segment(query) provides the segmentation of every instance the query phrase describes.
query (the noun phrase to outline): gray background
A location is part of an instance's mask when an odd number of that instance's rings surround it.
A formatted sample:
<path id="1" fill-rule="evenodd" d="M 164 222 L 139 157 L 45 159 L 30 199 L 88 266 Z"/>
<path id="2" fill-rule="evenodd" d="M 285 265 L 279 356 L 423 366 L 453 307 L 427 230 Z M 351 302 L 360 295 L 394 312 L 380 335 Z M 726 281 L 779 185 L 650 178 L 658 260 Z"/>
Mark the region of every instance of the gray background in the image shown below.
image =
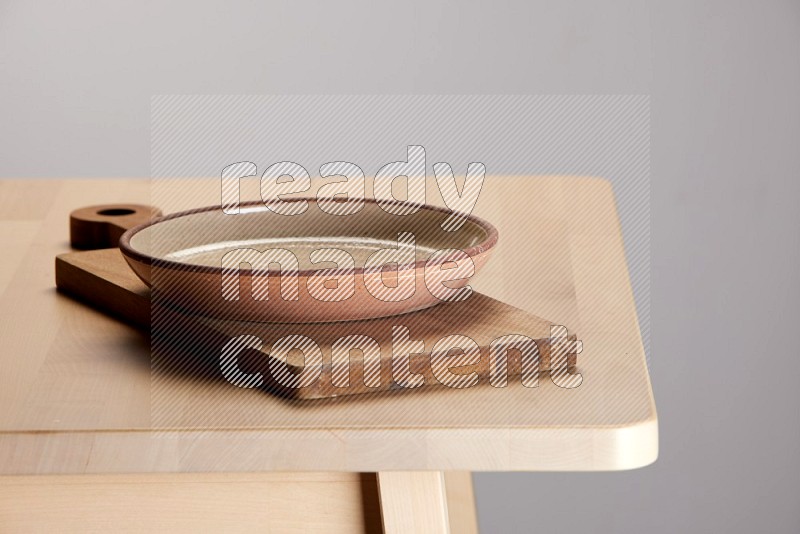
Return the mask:
<path id="1" fill-rule="evenodd" d="M 626 473 L 479 474 L 475 477 L 481 526 L 485 532 L 799 532 L 800 521 L 800 359 L 793 343 L 799 314 L 800 211 L 795 206 L 800 188 L 800 5 L 797 1 L 633 2 L 626 1 L 400 2 L 376 6 L 371 2 L 172 2 L 28 2 L 0 1 L 0 176 L 148 176 L 150 168 L 149 109 L 151 94 L 180 93 L 520 93 L 642 93 L 652 95 L 652 341 L 650 359 L 661 429 L 661 457 L 654 466 Z"/>

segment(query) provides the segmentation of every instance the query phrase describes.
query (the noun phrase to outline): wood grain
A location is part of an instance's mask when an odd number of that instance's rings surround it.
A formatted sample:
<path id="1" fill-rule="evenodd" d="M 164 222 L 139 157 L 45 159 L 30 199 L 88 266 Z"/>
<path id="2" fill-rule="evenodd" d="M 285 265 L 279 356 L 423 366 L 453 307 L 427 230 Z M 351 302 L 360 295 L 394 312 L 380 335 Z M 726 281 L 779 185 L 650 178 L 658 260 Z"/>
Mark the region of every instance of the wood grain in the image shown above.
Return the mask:
<path id="1" fill-rule="evenodd" d="M 18 477 L 0 477 L 0 532 L 120 533 L 191 533 L 202 532 L 251 533 L 255 532 L 372 533 L 382 532 L 375 476 L 352 473 L 254 473 L 227 474 L 98 475 Z"/>
<path id="2" fill-rule="evenodd" d="M 382 517 L 383 529 L 386 534 L 402 534 L 412 532 L 422 534 L 446 534 L 451 532 L 449 521 L 444 475 L 440 472 L 382 472 L 377 475 Z"/>
<path id="3" fill-rule="evenodd" d="M 448 471 L 443 473 L 445 485 L 449 525 L 452 533 L 467 534 L 479 534 L 478 521 L 476 509 L 476 504 L 471 473 L 467 471 Z"/>
<path id="4" fill-rule="evenodd" d="M 116 247 L 122 234 L 129 229 L 146 222 L 161 215 L 161 210 L 147 205 L 123 203 L 125 204 L 104 204 L 79 208 L 70 213 L 69 225 L 71 246 L 78 249 L 94 249 Z"/>
<path id="5" fill-rule="evenodd" d="M 0 236 L 6 236 L 0 283 L 0 473 L 9 475 L 44 474 L 206 472 L 441 470 L 617 470 L 645 466 L 656 459 L 658 448 L 658 424 L 611 186 L 601 179 L 561 177 L 487 177 L 475 214 L 495 223 L 501 236 L 492 260 L 474 280 L 473 288 L 479 293 L 574 329 L 583 343 L 578 368 L 584 382 L 576 389 L 561 389 L 547 379 L 530 389 L 511 379 L 507 388 L 477 387 L 455 391 L 443 388 L 396 394 L 359 395 L 311 401 L 293 401 L 230 385 L 217 377 L 185 373 L 154 373 L 148 345 L 135 329 L 54 291 L 53 257 L 70 251 L 66 221 L 72 209 L 89 204 L 124 203 L 157 204 L 168 213 L 219 201 L 218 180 L 58 180 L 37 182 L 32 188 L 24 181 L 4 181 L 0 206 Z M 440 204 L 434 184 L 428 201 Z"/>

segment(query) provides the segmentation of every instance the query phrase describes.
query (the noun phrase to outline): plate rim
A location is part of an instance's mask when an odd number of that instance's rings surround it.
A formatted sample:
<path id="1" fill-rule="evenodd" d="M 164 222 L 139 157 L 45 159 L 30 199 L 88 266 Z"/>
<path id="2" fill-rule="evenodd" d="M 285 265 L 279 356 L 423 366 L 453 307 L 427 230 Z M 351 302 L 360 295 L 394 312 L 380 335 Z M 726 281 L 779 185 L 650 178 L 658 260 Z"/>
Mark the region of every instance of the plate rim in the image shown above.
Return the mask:
<path id="1" fill-rule="evenodd" d="M 119 240 L 119 247 L 124 256 L 142 264 L 173 270 L 222 275 L 223 267 L 190 264 L 156 257 L 136 250 L 131 244 L 131 239 L 144 229 L 166 221 L 209 211 L 222 211 L 222 205 L 212 205 L 178 212 L 154 218 L 146 222 L 133 227 L 124 232 Z M 498 242 L 499 234 L 497 228 L 489 222 L 471 213 L 466 215 L 466 220 L 475 224 L 486 232 L 486 239 L 462 251 L 471 258 L 489 252 Z M 383 204 L 410 207 L 445 213 L 454 213 L 450 209 L 425 203 L 392 200 L 382 202 Z M 283 202 L 294 202 L 305 201 L 319 204 L 320 200 L 346 201 L 333 197 L 296 197 Z M 430 259 L 416 261 L 412 264 L 398 265 L 398 271 L 418 270 L 429 264 Z M 304 269 L 296 272 L 299 277 L 309 277 L 319 272 L 321 269 Z M 240 207 L 260 206 L 269 209 L 263 201 L 247 201 L 239 204 Z M 366 267 L 355 267 L 352 271 L 353 275 L 359 276 L 364 274 Z M 446 257 L 433 262 L 431 266 L 450 262 Z M 364 203 L 379 204 L 376 198 L 364 198 Z M 242 270 L 239 275 L 253 276 L 252 270 Z"/>

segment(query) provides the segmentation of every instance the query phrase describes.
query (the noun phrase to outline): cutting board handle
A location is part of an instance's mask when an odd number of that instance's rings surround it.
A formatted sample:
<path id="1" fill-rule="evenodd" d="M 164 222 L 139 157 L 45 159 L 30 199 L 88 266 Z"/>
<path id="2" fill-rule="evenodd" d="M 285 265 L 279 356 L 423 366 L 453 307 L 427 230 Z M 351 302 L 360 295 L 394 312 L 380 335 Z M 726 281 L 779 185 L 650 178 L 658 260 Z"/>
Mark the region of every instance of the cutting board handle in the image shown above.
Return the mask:
<path id="1" fill-rule="evenodd" d="M 75 210 L 70 214 L 70 238 L 71 244 L 74 248 L 87 250 L 117 247 L 121 235 L 127 230 L 161 215 L 161 210 L 152 206 L 136 204 L 109 204 L 85 207 Z"/>

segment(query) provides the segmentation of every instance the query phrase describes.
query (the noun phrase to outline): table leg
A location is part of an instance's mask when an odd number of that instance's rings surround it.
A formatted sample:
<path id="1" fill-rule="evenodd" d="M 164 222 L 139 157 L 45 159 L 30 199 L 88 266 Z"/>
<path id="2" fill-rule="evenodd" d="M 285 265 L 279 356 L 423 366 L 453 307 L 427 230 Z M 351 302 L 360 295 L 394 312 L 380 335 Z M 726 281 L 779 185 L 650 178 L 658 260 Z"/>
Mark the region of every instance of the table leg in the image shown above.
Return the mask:
<path id="1" fill-rule="evenodd" d="M 467 471 L 446 471 L 444 475 L 449 519 L 451 532 L 455 534 L 478 534 L 478 528 L 476 506 L 473 488 L 472 473 Z"/>
<path id="2" fill-rule="evenodd" d="M 461 472 L 447 473 L 434 471 L 422 472 L 378 472 L 378 486 L 383 526 L 385 534 L 407 533 L 407 532 L 439 534 L 452 532 L 463 533 L 477 532 L 472 486 L 470 474 Z"/>

